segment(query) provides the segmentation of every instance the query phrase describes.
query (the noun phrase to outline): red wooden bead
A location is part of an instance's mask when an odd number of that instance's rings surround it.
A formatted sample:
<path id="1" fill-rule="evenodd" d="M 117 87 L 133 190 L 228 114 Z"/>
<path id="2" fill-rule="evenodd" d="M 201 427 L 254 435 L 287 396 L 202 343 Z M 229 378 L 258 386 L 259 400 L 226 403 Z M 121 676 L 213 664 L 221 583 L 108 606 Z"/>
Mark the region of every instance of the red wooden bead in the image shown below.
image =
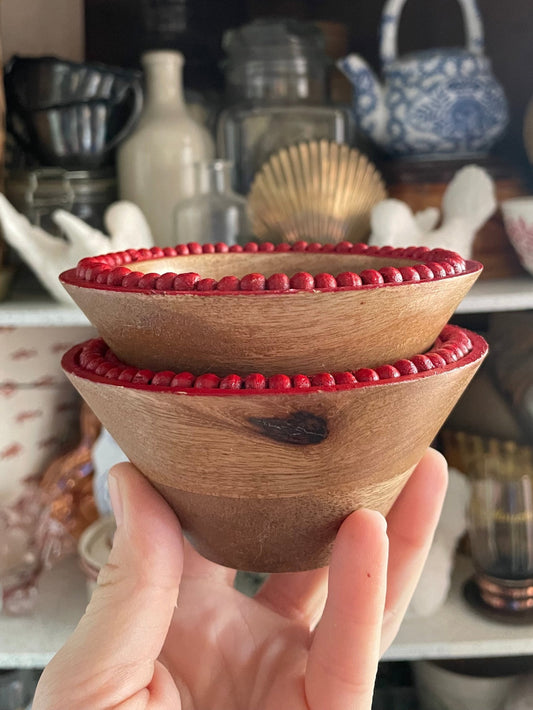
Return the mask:
<path id="1" fill-rule="evenodd" d="M 375 245 L 371 245 L 369 246 L 368 246 L 365 252 L 366 255 L 375 255 L 379 254 L 380 250 L 380 247 Z"/>
<path id="2" fill-rule="evenodd" d="M 202 254 L 202 245 L 196 242 L 190 242 L 186 244 L 189 252 L 189 254 L 193 254 L 195 255 Z"/>
<path id="3" fill-rule="evenodd" d="M 282 273 L 275 273 L 268 278 L 266 284 L 268 290 L 275 291 L 284 291 L 290 289 L 290 282 L 289 278 L 286 274 Z"/>
<path id="4" fill-rule="evenodd" d="M 428 371 L 435 368 L 432 362 L 425 354 L 420 354 L 412 357 L 411 360 L 418 370 L 420 372 Z"/>
<path id="5" fill-rule="evenodd" d="M 334 253 L 336 248 L 336 245 L 331 243 L 327 243 L 322 245 L 321 253 Z"/>
<path id="6" fill-rule="evenodd" d="M 125 276 L 122 281 L 121 286 L 124 288 L 138 288 L 139 280 L 145 275 L 141 272 L 130 271 L 130 273 Z"/>
<path id="7" fill-rule="evenodd" d="M 389 257 L 394 258 L 403 258 L 405 255 L 405 248 L 401 247 L 396 247 L 398 248 L 393 248 L 388 254 Z"/>
<path id="8" fill-rule="evenodd" d="M 376 372 L 380 380 L 393 379 L 400 377 L 400 372 L 394 366 L 390 365 L 382 365 L 375 368 Z"/>
<path id="9" fill-rule="evenodd" d="M 191 254 L 190 250 L 188 246 L 184 244 L 179 244 L 175 247 L 176 251 L 176 255 L 179 256 L 186 256 Z"/>
<path id="10" fill-rule="evenodd" d="M 156 290 L 165 291 L 173 290 L 173 287 L 176 276 L 175 272 L 166 272 L 159 277 L 156 281 L 155 286 Z"/>
<path id="11" fill-rule="evenodd" d="M 356 254 L 364 253 L 369 249 L 368 244 L 364 243 L 356 243 L 352 245 L 351 253 Z"/>
<path id="12" fill-rule="evenodd" d="M 218 389 L 220 381 L 220 377 L 213 373 L 205 373 L 196 377 L 195 378 L 192 387 L 196 389 Z"/>
<path id="13" fill-rule="evenodd" d="M 373 269 L 369 269 L 361 271 L 360 275 L 363 284 L 380 285 L 384 283 L 383 276 L 377 271 Z"/>
<path id="14" fill-rule="evenodd" d="M 151 290 L 155 289 L 156 282 L 160 275 L 151 271 L 150 273 L 144 274 L 137 284 L 137 288 L 145 290 Z"/>
<path id="15" fill-rule="evenodd" d="M 220 291 L 239 291 L 240 281 L 236 276 L 230 275 L 232 276 L 226 276 L 219 280 L 216 288 Z"/>
<path id="16" fill-rule="evenodd" d="M 266 385 L 266 379 L 263 374 L 258 373 L 254 373 L 247 376 L 244 381 L 244 385 L 245 389 L 265 389 Z"/>
<path id="17" fill-rule="evenodd" d="M 418 272 L 414 267 L 410 266 L 400 267 L 399 270 L 405 283 L 413 281 L 417 282 L 421 280 L 420 274 Z"/>
<path id="18" fill-rule="evenodd" d="M 336 383 L 335 384 L 335 379 L 331 373 L 317 373 L 311 377 L 311 385 L 314 387 L 334 387 Z"/>
<path id="19" fill-rule="evenodd" d="M 333 275 L 328 273 L 320 273 L 315 276 L 315 288 L 324 289 L 333 289 L 337 288 L 337 281 Z"/>
<path id="20" fill-rule="evenodd" d="M 244 251 L 242 246 L 238 244 L 237 244 L 230 246 L 229 251 L 231 253 L 241 253 Z"/>
<path id="21" fill-rule="evenodd" d="M 112 365 L 109 370 L 105 373 L 105 377 L 108 379 L 118 379 L 120 375 L 124 368 L 120 366 L 115 365 L 115 366 Z"/>
<path id="22" fill-rule="evenodd" d="M 442 260 L 451 264 L 453 267 L 456 274 L 459 274 L 464 272 L 466 268 L 465 262 L 461 258 L 449 257 Z"/>
<path id="23" fill-rule="evenodd" d="M 218 253 L 228 253 L 229 251 L 229 247 L 226 243 L 222 242 L 218 242 L 216 243 L 215 244 L 215 252 Z"/>
<path id="24" fill-rule="evenodd" d="M 152 377 L 151 384 L 155 386 L 169 386 L 173 379 L 175 375 L 175 373 L 171 371 L 167 370 L 168 371 L 162 371 L 158 372 Z"/>
<path id="25" fill-rule="evenodd" d="M 82 350 L 82 351 L 79 355 L 78 359 L 79 363 L 83 368 L 87 369 L 87 363 L 95 356 L 93 352 L 89 350 Z"/>
<path id="26" fill-rule="evenodd" d="M 432 270 L 428 266 L 424 264 L 415 265 L 414 268 L 420 276 L 421 280 L 430 280 L 434 279 L 434 275 Z"/>
<path id="27" fill-rule="evenodd" d="M 112 350 L 108 348 L 106 351 L 104 356 L 106 360 L 107 361 L 113 364 L 118 364 L 122 365 L 123 364 Z"/>
<path id="28" fill-rule="evenodd" d="M 395 248 L 390 245 L 380 246 L 380 256 L 388 256 L 393 252 Z"/>
<path id="29" fill-rule="evenodd" d="M 444 261 L 440 262 L 440 263 L 447 276 L 454 275 L 455 275 L 455 270 L 453 266 L 453 265 L 448 262 Z"/>
<path id="30" fill-rule="evenodd" d="M 430 269 L 434 273 L 435 278 L 444 278 L 447 274 L 446 270 L 443 267 L 441 263 L 433 261 L 429 262 L 425 262 L 426 267 Z"/>
<path id="31" fill-rule="evenodd" d="M 85 271 L 85 281 L 95 281 L 99 273 L 106 272 L 106 274 L 109 272 L 110 268 L 107 264 L 97 263 L 87 267 Z"/>
<path id="32" fill-rule="evenodd" d="M 417 374 L 418 370 L 412 361 L 408 359 L 402 359 L 395 362 L 394 366 L 402 376 Z"/>
<path id="33" fill-rule="evenodd" d="M 102 356 L 96 354 L 88 360 L 85 366 L 86 370 L 94 372 L 102 363 L 106 362 Z"/>
<path id="34" fill-rule="evenodd" d="M 344 254 L 353 252 L 352 251 L 353 245 L 351 242 L 347 241 L 342 241 L 338 243 L 337 242 L 335 249 L 336 253 L 344 253 Z"/>
<path id="35" fill-rule="evenodd" d="M 241 291 L 261 291 L 265 289 L 266 279 L 264 275 L 259 273 L 251 273 L 246 275 L 241 279 L 240 288 Z"/>
<path id="36" fill-rule="evenodd" d="M 155 247 L 152 247 L 150 251 L 151 251 L 152 257 L 156 258 L 160 258 L 164 256 L 164 252 L 162 248 L 158 246 L 153 246 Z"/>
<path id="37" fill-rule="evenodd" d="M 138 372 L 137 368 L 129 367 L 125 368 L 125 370 L 124 368 L 118 377 L 119 381 L 131 382 L 133 378 L 137 373 Z"/>
<path id="38" fill-rule="evenodd" d="M 217 281 L 212 278 L 205 278 L 203 279 L 199 279 L 196 284 L 196 290 L 200 292 L 207 291 L 211 291 L 216 289 L 217 285 Z"/>
<path id="39" fill-rule="evenodd" d="M 220 382 L 220 389 L 240 390 L 243 385 L 243 380 L 239 375 L 235 374 L 231 374 L 224 377 Z"/>
<path id="40" fill-rule="evenodd" d="M 379 270 L 384 279 L 385 283 L 403 283 L 403 277 L 400 270 L 394 267 L 384 267 Z"/>
<path id="41" fill-rule="evenodd" d="M 93 280 L 97 283 L 100 284 L 107 284 L 107 280 L 109 276 L 112 271 L 112 269 L 106 266 L 105 270 L 100 271 L 96 276 L 97 277 Z"/>
<path id="42" fill-rule="evenodd" d="M 336 372 L 332 373 L 336 384 L 339 385 L 354 385 L 357 381 L 354 375 L 350 372 Z"/>
<path id="43" fill-rule="evenodd" d="M 183 274 L 174 275 L 173 286 L 172 285 L 173 290 L 180 291 L 189 291 L 194 289 L 200 279 L 199 274 L 193 272 L 181 273 Z"/>
<path id="44" fill-rule="evenodd" d="M 195 375 L 189 372 L 180 372 L 175 375 L 170 384 L 171 387 L 184 388 L 188 388 L 192 387 L 196 378 Z"/>
<path id="45" fill-rule="evenodd" d="M 141 369 L 136 372 L 131 381 L 134 384 L 149 384 L 151 380 L 154 375 L 154 371 L 147 369 Z"/>
<path id="46" fill-rule="evenodd" d="M 259 251 L 262 252 L 274 252 L 275 250 L 275 245 L 271 242 L 266 241 L 268 242 L 261 242 L 259 245 Z"/>
<path id="47" fill-rule="evenodd" d="M 315 284 L 313 276 L 307 272 L 298 272 L 291 277 L 290 281 L 290 285 L 291 289 L 306 290 L 312 290 Z"/>
<path id="48" fill-rule="evenodd" d="M 100 376 L 104 376 L 110 370 L 115 366 L 108 362 L 104 361 L 98 365 L 94 371 L 95 374 Z"/>
<path id="49" fill-rule="evenodd" d="M 352 272 L 343 272 L 338 275 L 336 280 L 338 287 L 357 287 L 362 285 L 362 280 L 358 273 Z"/>
<path id="50" fill-rule="evenodd" d="M 214 244 L 210 243 L 207 243 L 202 245 L 202 252 L 205 254 L 215 253 L 215 248 Z"/>
<path id="51" fill-rule="evenodd" d="M 311 253 L 318 253 L 322 251 L 322 244 L 314 242 L 313 243 L 309 243 L 307 247 L 306 252 Z"/>
<path id="52" fill-rule="evenodd" d="M 426 354 L 426 355 L 433 364 L 434 368 L 438 368 L 446 366 L 446 361 L 444 359 L 439 353 L 435 352 L 430 352 Z"/>
<path id="53" fill-rule="evenodd" d="M 255 242 L 247 242 L 244 247 L 244 251 L 248 253 L 255 253 L 259 251 L 259 247 L 257 243 Z"/>
<path id="54" fill-rule="evenodd" d="M 291 251 L 292 247 L 290 243 L 284 242 L 280 242 L 282 243 L 277 244 L 275 248 L 276 253 L 277 252 L 287 252 Z"/>
<path id="55" fill-rule="evenodd" d="M 137 249 L 131 248 L 127 250 L 130 255 L 132 259 L 132 261 L 137 261 L 141 258 Z"/>
<path id="56" fill-rule="evenodd" d="M 446 347 L 442 347 L 435 351 L 435 352 L 442 357 L 446 364 L 450 364 L 457 361 L 457 355 Z"/>
<path id="57" fill-rule="evenodd" d="M 308 246 L 308 242 L 304 240 L 297 240 L 292 246 L 292 251 L 297 252 L 305 252 Z"/>
<path id="58" fill-rule="evenodd" d="M 169 257 L 173 257 L 177 255 L 177 252 L 175 248 L 173 247 L 165 247 L 163 250 L 165 256 Z"/>
<path id="59" fill-rule="evenodd" d="M 354 374 L 358 382 L 365 382 L 378 381 L 379 377 L 375 370 L 368 368 L 362 368 L 357 370 Z"/>
<path id="60" fill-rule="evenodd" d="M 430 251 L 428 247 L 424 246 L 418 246 L 420 247 L 416 247 L 410 254 L 410 257 L 416 259 L 422 258 Z"/>
<path id="61" fill-rule="evenodd" d="M 293 384 L 294 388 L 299 389 L 308 389 L 311 385 L 310 379 L 306 376 L 301 374 L 297 374 L 292 377 Z"/>
<path id="62" fill-rule="evenodd" d="M 137 251 L 137 255 L 139 260 L 149 260 L 152 258 L 152 254 L 150 250 L 146 248 L 142 248 L 138 250 Z"/>
<path id="63" fill-rule="evenodd" d="M 292 385 L 290 377 L 284 374 L 276 374 L 268 378 L 268 388 L 272 390 L 286 390 L 291 389 Z"/>

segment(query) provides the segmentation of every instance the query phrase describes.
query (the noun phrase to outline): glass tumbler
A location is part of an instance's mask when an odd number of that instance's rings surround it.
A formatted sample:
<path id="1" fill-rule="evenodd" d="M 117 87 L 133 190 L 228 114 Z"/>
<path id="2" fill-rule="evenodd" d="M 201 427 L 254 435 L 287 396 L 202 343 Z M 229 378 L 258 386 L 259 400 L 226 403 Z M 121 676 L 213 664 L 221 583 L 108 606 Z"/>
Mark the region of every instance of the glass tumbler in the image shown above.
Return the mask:
<path id="1" fill-rule="evenodd" d="M 522 612 L 533 608 L 533 466 L 531 449 L 518 446 L 512 442 L 496 442 L 492 439 L 472 483 L 472 491 L 468 511 L 468 523 L 472 557 L 476 571 L 475 580 L 482 601 L 490 607 L 506 612 Z"/>

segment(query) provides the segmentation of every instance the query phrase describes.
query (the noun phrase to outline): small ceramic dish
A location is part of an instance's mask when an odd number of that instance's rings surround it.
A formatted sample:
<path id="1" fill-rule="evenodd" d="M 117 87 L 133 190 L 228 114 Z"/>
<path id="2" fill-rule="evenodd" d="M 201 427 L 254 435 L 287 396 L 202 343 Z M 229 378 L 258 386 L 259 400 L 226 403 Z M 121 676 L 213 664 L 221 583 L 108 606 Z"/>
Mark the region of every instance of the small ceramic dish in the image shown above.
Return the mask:
<path id="1" fill-rule="evenodd" d="M 130 365 L 156 370 L 193 368 L 195 373 L 210 372 L 222 375 L 235 371 L 243 376 L 259 370 L 266 376 L 282 372 L 290 375 L 328 370 L 335 371 L 378 366 L 428 349 L 481 272 L 481 264 L 463 259 L 455 252 L 417 248 L 397 249 L 344 242 L 334 246 L 300 242 L 292 244 L 251 243 L 243 247 L 237 246 L 188 244 L 174 248 L 133 250 L 86 259 L 60 277 L 65 288 L 118 357 Z"/>
<path id="2" fill-rule="evenodd" d="M 266 377 L 262 374 L 218 376 L 211 372 L 196 377 L 188 372 L 142 370 L 122 364 L 102 339 L 92 340 L 71 349 L 61 361 L 66 374 L 124 452 L 170 503 L 200 554 L 228 567 L 260 572 L 303 570 L 326 565 L 337 529 L 347 514 L 364 505 L 386 514 L 414 468 L 478 368 L 488 349 L 481 336 L 447 325 L 430 351 L 380 367 L 294 376 L 279 374 Z"/>
<path id="3" fill-rule="evenodd" d="M 510 241 L 517 254 L 522 265 L 529 273 L 533 275 L 533 197 L 517 197 L 502 201 L 501 205 L 506 231 Z"/>

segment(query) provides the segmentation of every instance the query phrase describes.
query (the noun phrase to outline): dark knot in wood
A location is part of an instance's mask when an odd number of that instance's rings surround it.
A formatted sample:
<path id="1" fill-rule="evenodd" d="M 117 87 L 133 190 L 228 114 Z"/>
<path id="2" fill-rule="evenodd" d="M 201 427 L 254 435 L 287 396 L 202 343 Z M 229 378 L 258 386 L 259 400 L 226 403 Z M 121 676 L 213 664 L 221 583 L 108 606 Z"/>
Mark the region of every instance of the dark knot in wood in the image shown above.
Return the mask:
<path id="1" fill-rule="evenodd" d="M 303 411 L 298 411 L 285 418 L 249 418 L 250 423 L 258 429 L 261 434 L 276 441 L 298 445 L 320 444 L 328 435 L 328 428 L 326 420 L 312 413 Z"/>

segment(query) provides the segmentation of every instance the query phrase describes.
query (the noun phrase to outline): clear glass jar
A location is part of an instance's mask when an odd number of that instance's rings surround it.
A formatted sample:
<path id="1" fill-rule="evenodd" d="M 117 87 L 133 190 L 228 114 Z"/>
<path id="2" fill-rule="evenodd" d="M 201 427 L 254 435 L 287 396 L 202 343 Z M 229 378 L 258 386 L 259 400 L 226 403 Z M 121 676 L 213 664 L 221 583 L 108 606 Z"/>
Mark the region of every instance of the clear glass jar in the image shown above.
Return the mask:
<path id="1" fill-rule="evenodd" d="M 225 67 L 226 94 L 229 107 L 222 112 L 217 127 L 217 148 L 220 155 L 234 162 L 236 190 L 244 194 L 248 193 L 255 174 L 271 154 L 282 148 L 301 141 L 327 139 L 342 143 L 352 143 L 354 134 L 354 126 L 349 107 L 329 105 L 326 90 L 326 82 L 328 62 L 325 52 L 323 33 L 312 24 L 289 20 L 257 20 L 238 29 L 227 32 L 224 38 L 224 48 L 228 57 Z"/>
<path id="2" fill-rule="evenodd" d="M 233 191 L 231 181 L 233 164 L 229 161 L 218 160 L 198 162 L 195 166 L 197 195 L 177 203 L 174 213 L 174 239 L 176 244 L 185 244 L 189 242 L 210 243 L 222 242 L 230 246 L 250 239 L 251 232 L 246 199 Z"/>

